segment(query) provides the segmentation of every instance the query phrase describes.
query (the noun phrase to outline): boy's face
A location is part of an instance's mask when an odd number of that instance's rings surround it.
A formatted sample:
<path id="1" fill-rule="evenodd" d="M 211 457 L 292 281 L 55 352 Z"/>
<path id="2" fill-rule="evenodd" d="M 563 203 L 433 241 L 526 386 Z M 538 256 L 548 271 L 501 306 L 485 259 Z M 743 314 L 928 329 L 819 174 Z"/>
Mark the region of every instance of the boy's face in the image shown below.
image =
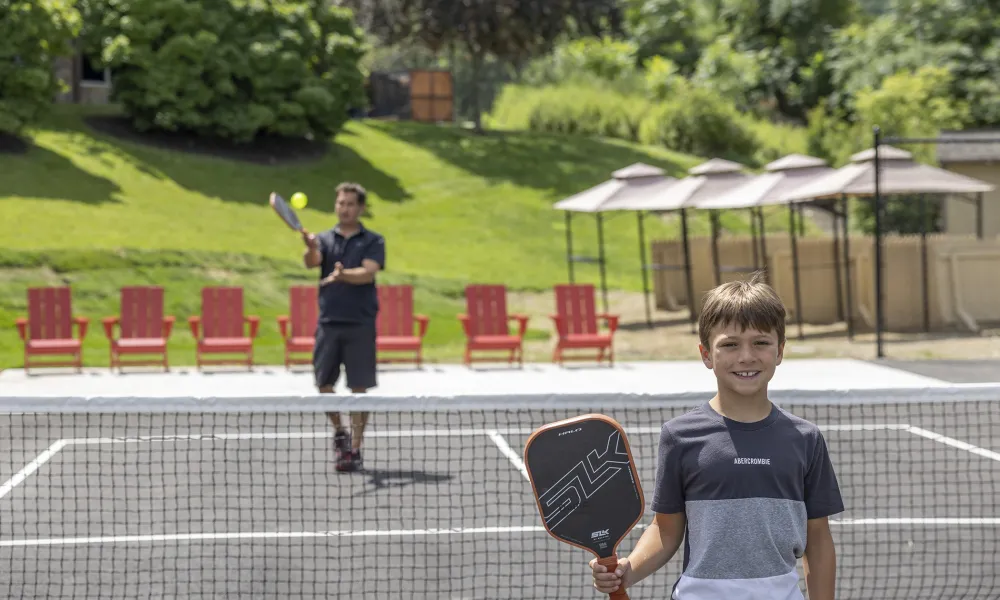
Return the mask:
<path id="1" fill-rule="evenodd" d="M 784 343 L 779 344 L 776 332 L 764 332 L 749 328 L 744 331 L 734 322 L 721 327 L 714 328 L 708 339 L 710 347 L 706 348 L 700 344 L 699 348 L 704 364 L 715 373 L 720 387 L 741 396 L 752 396 L 764 391 L 774 374 L 776 366 L 781 363 Z"/>

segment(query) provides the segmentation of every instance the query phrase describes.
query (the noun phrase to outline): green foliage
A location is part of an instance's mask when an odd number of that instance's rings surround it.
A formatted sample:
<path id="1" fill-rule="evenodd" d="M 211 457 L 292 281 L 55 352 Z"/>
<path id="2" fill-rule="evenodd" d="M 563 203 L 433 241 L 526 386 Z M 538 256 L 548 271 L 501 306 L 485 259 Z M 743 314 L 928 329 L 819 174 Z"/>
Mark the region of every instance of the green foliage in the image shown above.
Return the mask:
<path id="1" fill-rule="evenodd" d="M 850 23 L 855 15 L 855 0 L 819 0 L 807 2 L 790 2 L 786 0 L 719 0 L 716 19 L 721 31 L 732 36 L 733 51 L 750 53 L 757 58 L 761 76 L 759 91 L 773 100 L 780 114 L 801 119 L 809 109 L 817 104 L 829 88 L 829 73 L 821 67 L 821 56 L 828 46 L 830 35 L 834 30 Z"/>
<path id="2" fill-rule="evenodd" d="M 850 116 L 847 109 L 818 107 L 810 113 L 809 146 L 811 153 L 829 159 L 836 167 L 845 164 L 853 153 L 873 145 L 873 126 L 878 125 L 885 135 L 912 137 L 937 137 L 942 129 L 959 127 L 969 116 L 969 106 L 950 94 L 953 75 L 944 67 L 925 66 L 913 71 L 901 71 L 884 78 L 880 87 L 863 89 L 849 106 Z M 934 231 L 940 216 L 940 203 L 929 201 L 926 214 L 921 198 L 912 196 L 895 196 L 886 199 L 884 230 L 902 233 L 918 233 L 926 226 L 929 231 Z M 864 201 L 855 205 L 855 219 L 860 229 L 868 234 L 874 231 L 874 216 L 872 202 Z M 918 161 L 932 164 L 935 160 L 934 145 L 916 145 L 904 147 Z"/>
<path id="3" fill-rule="evenodd" d="M 956 128 L 968 119 L 969 107 L 965 102 L 953 98 L 949 93 L 953 75 L 946 69 L 941 67 L 925 66 L 913 72 L 901 72 L 886 78 L 879 89 L 868 89 L 859 94 L 855 102 L 855 110 L 862 123 L 879 125 L 888 135 L 920 137 L 936 137 L 941 129 Z M 919 160 L 931 163 L 934 159 L 934 148 L 930 146 L 912 150 Z"/>
<path id="4" fill-rule="evenodd" d="M 81 18 L 70 0 L 0 0 L 0 89 L 0 131 L 20 135 L 25 128 L 36 123 L 51 105 L 56 95 L 65 89 L 65 84 L 59 80 L 55 71 L 55 58 L 70 55 L 72 38 L 79 32 Z"/>
<path id="5" fill-rule="evenodd" d="M 885 232 L 893 232 L 901 234 L 920 234 L 925 228 L 928 233 L 937 232 L 944 211 L 940 196 L 897 195 L 883 197 L 883 212 L 881 228 Z M 873 199 L 865 198 L 853 205 L 852 217 L 858 230 L 866 234 L 873 234 L 875 229 L 873 203 Z"/>
<path id="6" fill-rule="evenodd" d="M 625 21 L 631 37 L 638 45 L 638 56 L 642 63 L 654 57 L 662 57 L 674 64 L 683 75 L 690 75 L 693 71 L 703 47 L 711 37 L 703 25 L 706 15 L 706 3 L 689 0 L 625 0 Z"/>
<path id="7" fill-rule="evenodd" d="M 651 107 L 651 103 L 640 95 L 627 95 L 612 89 L 604 89 L 601 85 L 567 84 L 540 88 L 512 85 L 505 86 L 496 102 L 494 110 L 487 121 L 491 126 L 515 129 L 528 129 L 539 132 L 606 136 L 631 141 L 638 141 L 640 125 Z"/>
<path id="8" fill-rule="evenodd" d="M 644 63 L 645 72 L 644 81 L 644 86 L 647 93 L 657 100 L 664 100 L 680 92 L 686 87 L 687 81 L 680 73 L 676 65 L 670 60 L 661 56 L 655 56 Z"/>
<path id="9" fill-rule="evenodd" d="M 487 122 L 496 127 L 568 134 L 595 135 L 612 137 L 666 147 L 672 150 L 702 156 L 718 156 L 746 162 L 755 162 L 755 156 L 762 144 L 758 136 L 781 130 L 777 125 L 772 128 L 752 122 L 752 118 L 739 113 L 734 106 L 710 91 L 689 84 L 680 77 L 672 83 L 671 93 L 661 101 L 650 100 L 648 95 L 622 93 L 600 82 L 587 84 L 579 83 L 540 87 L 509 85 L 502 91 Z"/>
<path id="10" fill-rule="evenodd" d="M 777 159 L 792 153 L 809 154 L 809 146 L 808 133 L 805 127 L 789 123 L 777 123 L 766 119 L 756 118 L 749 114 L 743 114 L 741 121 L 745 128 L 753 133 L 757 141 L 757 150 L 749 164 L 764 165 Z"/>
<path id="11" fill-rule="evenodd" d="M 363 75 L 357 65 L 365 51 L 362 32 L 355 26 L 350 10 L 317 0 L 99 0 L 92 9 L 94 19 L 87 31 L 88 46 L 100 49 L 103 61 L 114 73 L 114 99 L 122 104 L 138 130 L 188 131 L 245 142 L 259 135 L 328 137 L 338 132 L 348 118 L 348 110 L 363 103 Z"/>
<path id="12" fill-rule="evenodd" d="M 952 74 L 944 67 L 925 66 L 913 71 L 901 71 L 884 79 L 880 87 L 862 89 L 847 109 L 827 109 L 819 106 L 810 115 L 809 134 L 812 153 L 826 158 L 838 166 L 847 162 L 850 155 L 872 144 L 872 127 L 877 124 L 887 136 L 934 137 L 943 129 L 958 128 L 968 119 L 969 108 L 966 103 L 953 98 L 950 93 Z M 934 146 L 908 148 L 917 160 L 931 163 L 934 159 Z"/>
<path id="13" fill-rule="evenodd" d="M 612 82 L 627 80 L 636 76 L 638 69 L 635 44 L 629 41 L 617 40 L 606 37 L 600 38 L 588 37 L 559 44 L 549 53 L 531 62 L 522 75 L 522 83 L 530 85 L 542 85 L 594 78 Z"/>
<path id="14" fill-rule="evenodd" d="M 749 161 L 757 149 L 757 140 L 753 133 L 745 126 L 739 114 L 731 104 L 709 90 L 689 85 L 686 91 L 656 106 L 643 120 L 639 134 L 640 141 L 647 144 L 658 144 L 674 150 L 706 157 L 720 157 L 738 161 Z"/>
<path id="15" fill-rule="evenodd" d="M 750 109 L 761 100 L 759 89 L 764 79 L 760 59 L 755 52 L 750 51 L 742 52 L 735 50 L 731 36 L 722 35 L 706 47 L 699 60 L 691 80 L 695 84 L 734 104 L 744 110 Z"/>

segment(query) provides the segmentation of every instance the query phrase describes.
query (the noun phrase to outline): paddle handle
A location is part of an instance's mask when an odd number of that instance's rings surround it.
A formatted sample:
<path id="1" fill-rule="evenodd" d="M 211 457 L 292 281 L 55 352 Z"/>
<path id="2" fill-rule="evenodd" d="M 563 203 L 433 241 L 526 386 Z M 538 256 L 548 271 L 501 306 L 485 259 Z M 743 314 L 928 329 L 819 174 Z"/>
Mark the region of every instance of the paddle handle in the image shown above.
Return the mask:
<path id="1" fill-rule="evenodd" d="M 600 564 L 607 568 L 609 572 L 613 572 L 618 566 L 618 557 L 616 553 L 611 556 L 606 558 L 598 559 L 598 564 Z M 630 600 L 626 590 L 619 586 L 619 589 L 609 594 L 609 598 L 616 600 Z"/>

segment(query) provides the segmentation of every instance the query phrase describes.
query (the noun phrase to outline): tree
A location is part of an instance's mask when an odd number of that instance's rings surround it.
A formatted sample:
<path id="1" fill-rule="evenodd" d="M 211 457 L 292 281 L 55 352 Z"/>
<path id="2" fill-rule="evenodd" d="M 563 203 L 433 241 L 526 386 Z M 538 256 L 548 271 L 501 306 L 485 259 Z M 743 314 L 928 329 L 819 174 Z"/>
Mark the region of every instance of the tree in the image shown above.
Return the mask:
<path id="1" fill-rule="evenodd" d="M 80 28 L 80 15 L 74 8 L 71 0 L 49 0 L 45 2 L 34 0 L 0 0 L 0 74 L 0 131 L 17 135 L 40 118 L 51 105 L 56 95 L 66 87 L 58 78 L 55 69 L 55 59 L 60 56 L 69 56 L 72 52 L 72 40 Z"/>
<path id="2" fill-rule="evenodd" d="M 808 110 L 819 103 L 820 99 L 830 93 L 829 74 L 823 65 L 822 56 L 828 48 L 831 33 L 850 23 L 855 14 L 856 5 L 853 0 L 818 0 L 806 2 L 791 2 L 784 0 L 718 0 L 719 9 L 714 22 L 724 31 L 732 35 L 732 47 L 736 52 L 750 52 L 758 62 L 761 75 L 760 90 L 773 98 L 780 113 L 792 118 L 804 118 Z"/>
<path id="3" fill-rule="evenodd" d="M 89 47 L 101 50 L 102 62 L 114 71 L 114 94 L 138 130 L 156 129 L 199 134 L 245 142 L 261 135 L 325 138 L 337 133 L 349 117 L 349 110 L 363 103 L 363 75 L 358 65 L 365 52 L 363 33 L 355 24 L 350 10 L 318 0 L 103 0 L 89 0 L 87 36 Z"/>
<path id="4" fill-rule="evenodd" d="M 455 47 L 467 53 L 476 73 L 489 55 L 506 62 L 518 63 L 550 51 L 556 43 L 567 37 L 602 34 L 621 30 L 621 16 L 617 0 L 342 0 L 343 4 L 354 8 L 371 32 L 388 44 L 405 40 L 418 43 L 436 53 Z M 475 83 L 473 97 L 476 130 L 481 131 L 481 112 Z"/>
<path id="5" fill-rule="evenodd" d="M 871 147 L 873 125 L 879 125 L 885 135 L 927 138 L 937 137 L 942 129 L 955 128 L 967 119 L 969 108 L 967 104 L 951 96 L 952 75 L 947 68 L 926 66 L 914 70 L 902 70 L 885 78 L 877 89 L 869 87 L 860 91 L 852 103 L 850 116 L 840 108 L 830 112 L 820 106 L 810 116 L 810 151 L 829 160 L 834 166 L 844 164 L 859 147 Z M 927 225 L 929 231 L 934 231 L 940 216 L 940 203 L 935 201 L 925 204 L 919 196 L 903 196 L 886 198 L 884 230 L 902 233 L 918 233 Z M 874 228 L 873 203 L 863 201 L 856 204 L 855 216 L 862 231 L 871 232 Z M 903 148 L 913 154 L 914 160 L 929 163 L 936 162 L 934 145 L 919 145 Z"/>
<path id="6" fill-rule="evenodd" d="M 951 0 L 945 3 L 934 0 L 893 0 L 894 18 L 899 28 L 912 32 L 912 38 L 919 43 L 947 47 L 953 60 L 952 92 L 956 97 L 969 103 L 971 110 L 966 127 L 986 127 L 1000 125 L 1000 0 Z"/>
<path id="7" fill-rule="evenodd" d="M 644 62 L 656 56 L 661 56 L 676 64 L 680 73 L 687 76 L 692 74 L 703 48 L 711 41 L 710 28 L 703 26 L 711 9 L 707 7 L 708 3 L 695 0 L 624 0 L 626 21 L 630 35 L 639 47 L 638 56 L 640 62 Z"/>

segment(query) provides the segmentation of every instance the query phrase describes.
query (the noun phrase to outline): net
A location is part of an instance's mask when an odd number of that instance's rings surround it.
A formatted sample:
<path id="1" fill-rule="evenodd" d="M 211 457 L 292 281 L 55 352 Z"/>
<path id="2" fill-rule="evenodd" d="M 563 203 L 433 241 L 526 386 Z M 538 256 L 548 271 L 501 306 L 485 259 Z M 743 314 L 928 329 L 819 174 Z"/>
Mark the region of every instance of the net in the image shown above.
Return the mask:
<path id="1" fill-rule="evenodd" d="M 421 398 L 366 397 L 216 398 L 0 398 L 0 596 L 28 598 L 269 597 L 318 598 L 599 598 L 589 583 L 588 553 L 553 540 L 543 530 L 520 456 L 529 433 L 541 424 L 589 412 L 609 414 L 626 427 L 649 506 L 652 496 L 660 424 L 708 398 L 705 394 L 642 396 L 594 395 Z M 970 386 L 938 389 L 772 394 L 781 407 L 822 426 L 848 508 L 832 522 L 838 565 L 838 599 L 986 599 L 1000 596 L 995 555 L 1000 548 L 1000 386 Z M 332 429 L 326 411 L 371 410 L 363 446 L 364 472 L 339 474 L 334 468 Z M 681 552 L 669 564 L 630 592 L 634 598 L 666 598 L 681 568 Z M 649 514 L 619 547 L 626 555 L 641 534 Z"/>

